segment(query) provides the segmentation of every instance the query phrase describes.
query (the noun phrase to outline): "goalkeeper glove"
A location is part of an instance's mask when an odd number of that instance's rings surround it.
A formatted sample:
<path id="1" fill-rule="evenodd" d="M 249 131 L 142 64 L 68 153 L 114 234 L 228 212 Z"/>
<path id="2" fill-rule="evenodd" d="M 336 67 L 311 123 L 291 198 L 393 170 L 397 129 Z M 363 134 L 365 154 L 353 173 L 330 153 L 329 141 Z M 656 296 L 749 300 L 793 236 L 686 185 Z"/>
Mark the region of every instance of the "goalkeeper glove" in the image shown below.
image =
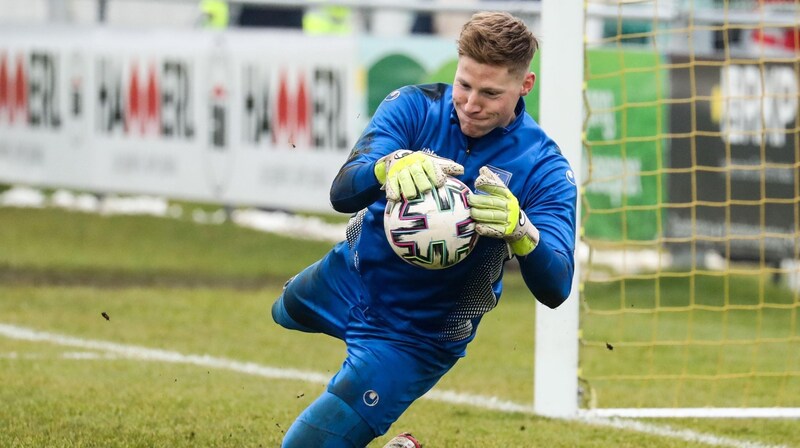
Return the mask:
<path id="1" fill-rule="evenodd" d="M 463 166 L 449 159 L 422 152 L 401 149 L 388 154 L 377 161 L 374 167 L 374 174 L 385 190 L 387 199 L 399 202 L 401 195 L 411 199 L 433 188 L 438 188 L 444 185 L 447 175 L 458 175 L 463 174 Z"/>
<path id="2" fill-rule="evenodd" d="M 518 256 L 525 256 L 534 250 L 539 241 L 539 231 L 528 219 L 524 211 L 520 209 L 518 200 L 497 175 L 484 165 L 479 172 L 479 176 L 475 182 L 475 189 L 485 193 L 485 195 L 469 194 L 468 199 L 471 217 L 476 223 L 475 231 L 480 235 L 495 238 L 501 238 L 507 241 L 513 253 Z"/>

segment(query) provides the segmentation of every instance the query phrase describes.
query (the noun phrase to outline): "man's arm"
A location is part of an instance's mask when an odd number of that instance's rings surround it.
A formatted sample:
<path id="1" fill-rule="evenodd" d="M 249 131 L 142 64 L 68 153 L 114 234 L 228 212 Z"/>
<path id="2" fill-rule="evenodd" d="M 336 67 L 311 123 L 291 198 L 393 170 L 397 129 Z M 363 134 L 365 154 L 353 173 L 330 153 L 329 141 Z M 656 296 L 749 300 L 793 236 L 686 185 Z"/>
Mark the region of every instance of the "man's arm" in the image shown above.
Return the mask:
<path id="1" fill-rule="evenodd" d="M 409 148 L 416 133 L 416 124 L 419 120 L 421 111 L 420 100 L 411 87 L 405 87 L 399 90 L 400 94 L 391 94 L 380 105 L 374 115 L 353 147 L 349 157 L 333 181 L 330 192 L 330 200 L 334 210 L 345 213 L 354 213 L 384 197 L 385 193 L 380 190 L 382 186 L 375 174 L 374 168 L 379 159 L 401 148 Z"/>
<path id="2" fill-rule="evenodd" d="M 402 197 L 411 198 L 435 188 L 443 186 L 447 176 L 463 174 L 463 167 L 451 160 L 423 152 L 412 151 L 413 143 L 417 137 L 418 125 L 425 112 L 425 99 L 414 86 L 401 89 L 391 94 L 381 105 L 354 147 L 348 160 L 338 173 L 332 185 L 330 196 L 332 206 L 338 211 L 351 213 L 362 209 L 385 196 L 388 200 L 397 201 Z"/>
<path id="3" fill-rule="evenodd" d="M 571 289 L 574 270 L 574 258 L 572 254 L 565 254 L 552 248 L 541 238 L 535 249 L 527 255 L 522 257 L 517 257 L 519 262 L 522 276 L 528 288 L 539 301 L 550 308 L 555 308 L 562 304 L 569 296 Z"/>
<path id="4" fill-rule="evenodd" d="M 344 213 L 354 213 L 366 207 L 385 196 L 381 189 L 381 185 L 375 176 L 374 171 L 375 162 L 368 159 L 361 158 L 350 160 L 341 168 L 333 182 L 330 192 L 330 200 L 334 210 Z"/>
<path id="5" fill-rule="evenodd" d="M 566 300 L 570 292 L 574 270 L 574 258 L 571 251 L 567 252 L 553 249 L 548 242 L 553 240 L 558 247 L 567 246 L 559 240 L 557 229 L 564 227 L 561 219 L 574 220 L 574 205 L 575 191 L 571 187 L 560 194 L 549 187 L 547 192 L 557 198 L 549 200 L 550 208 L 548 215 L 554 219 L 539 219 L 544 228 L 539 229 L 529 219 L 525 211 L 520 208 L 519 201 L 497 175 L 484 166 L 475 184 L 476 190 L 485 194 L 470 194 L 468 198 L 471 208 L 471 216 L 476 222 L 476 232 L 484 236 L 506 240 L 511 251 L 518 259 L 524 281 L 537 300 L 551 308 L 555 308 Z M 565 232 L 574 237 L 574 232 Z M 562 239 L 570 237 L 562 235 Z"/>
<path id="6" fill-rule="evenodd" d="M 392 152 L 373 163 L 348 163 L 338 174 L 331 193 L 331 201 L 336 209 L 358 210 L 378 199 L 380 195 L 376 198 L 374 191 L 374 179 L 377 181 L 389 201 L 398 201 L 403 197 L 412 199 L 434 188 L 441 188 L 445 183 L 448 175 L 452 176 L 463 174 L 463 166 L 451 160 L 422 152 L 401 149 Z M 372 178 L 364 169 L 370 166 L 374 169 Z M 347 193 L 355 193 L 355 196 L 346 196 Z"/>

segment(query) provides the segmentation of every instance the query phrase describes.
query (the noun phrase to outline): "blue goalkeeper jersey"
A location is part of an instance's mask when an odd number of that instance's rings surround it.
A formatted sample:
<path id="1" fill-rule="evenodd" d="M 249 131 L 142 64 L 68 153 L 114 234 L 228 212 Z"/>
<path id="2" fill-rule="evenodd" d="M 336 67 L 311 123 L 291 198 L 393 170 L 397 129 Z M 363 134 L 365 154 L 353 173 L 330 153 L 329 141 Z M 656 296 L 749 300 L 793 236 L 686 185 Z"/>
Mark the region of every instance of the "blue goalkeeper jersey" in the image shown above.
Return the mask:
<path id="1" fill-rule="evenodd" d="M 524 257 L 518 257 L 521 272 L 528 288 L 539 301 L 553 308 L 561 304 L 569 294 L 574 266 L 574 250 L 577 188 L 570 165 L 557 146 L 525 111 L 524 102 L 521 98 L 516 107 L 516 119 L 506 127 L 497 128 L 481 138 L 469 138 L 462 133 L 452 99 L 452 86 L 447 83 L 404 87 L 389 94 L 381 104 L 334 181 L 331 190 L 331 203 L 338 212 L 355 213 L 348 227 L 347 238 L 336 250 L 345 252 L 353 271 L 360 277 L 363 306 L 380 316 L 386 327 L 396 333 L 423 337 L 438 341 L 444 347 L 462 349 L 473 337 L 482 315 L 494 307 L 501 295 L 504 264 L 511 258 L 509 248 L 503 240 L 480 236 L 471 254 L 458 264 L 442 270 L 428 270 L 407 263 L 395 254 L 387 241 L 383 227 L 383 214 L 386 203 L 385 194 L 374 174 L 374 164 L 380 158 L 398 149 L 423 151 L 454 160 L 464 166 L 464 174 L 457 177 L 472 189 L 480 168 L 486 165 L 499 175 L 519 201 L 520 206 L 540 232 L 540 242 L 534 251 Z"/>

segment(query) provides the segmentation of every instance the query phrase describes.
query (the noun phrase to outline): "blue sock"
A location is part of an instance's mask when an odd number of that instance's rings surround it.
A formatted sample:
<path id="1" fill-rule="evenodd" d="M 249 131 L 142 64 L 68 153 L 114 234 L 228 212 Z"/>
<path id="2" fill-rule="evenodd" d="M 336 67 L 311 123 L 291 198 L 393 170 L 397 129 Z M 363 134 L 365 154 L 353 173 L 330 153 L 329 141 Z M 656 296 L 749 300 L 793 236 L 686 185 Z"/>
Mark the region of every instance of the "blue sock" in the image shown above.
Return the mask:
<path id="1" fill-rule="evenodd" d="M 291 426 L 284 437 L 282 448 L 363 448 L 376 437 L 373 431 L 365 421 L 348 405 L 338 397 L 326 391 L 307 408 L 303 412 Z"/>

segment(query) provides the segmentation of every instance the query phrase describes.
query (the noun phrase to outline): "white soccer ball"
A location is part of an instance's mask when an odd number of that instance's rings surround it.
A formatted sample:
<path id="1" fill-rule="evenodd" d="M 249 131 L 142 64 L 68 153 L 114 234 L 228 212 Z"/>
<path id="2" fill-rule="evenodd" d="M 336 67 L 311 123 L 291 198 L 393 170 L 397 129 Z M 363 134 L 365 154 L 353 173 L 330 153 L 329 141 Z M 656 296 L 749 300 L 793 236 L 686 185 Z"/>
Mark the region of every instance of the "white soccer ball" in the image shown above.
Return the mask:
<path id="1" fill-rule="evenodd" d="M 430 191 L 414 199 L 408 200 L 404 197 L 398 202 L 388 201 L 384 212 L 384 228 L 387 239 L 394 252 L 408 263 L 427 269 L 441 269 L 453 266 L 465 258 L 473 249 L 478 238 L 475 228 L 475 224 L 470 215 L 467 196 L 470 192 L 469 187 L 457 179 L 448 177 L 444 186 Z"/>

